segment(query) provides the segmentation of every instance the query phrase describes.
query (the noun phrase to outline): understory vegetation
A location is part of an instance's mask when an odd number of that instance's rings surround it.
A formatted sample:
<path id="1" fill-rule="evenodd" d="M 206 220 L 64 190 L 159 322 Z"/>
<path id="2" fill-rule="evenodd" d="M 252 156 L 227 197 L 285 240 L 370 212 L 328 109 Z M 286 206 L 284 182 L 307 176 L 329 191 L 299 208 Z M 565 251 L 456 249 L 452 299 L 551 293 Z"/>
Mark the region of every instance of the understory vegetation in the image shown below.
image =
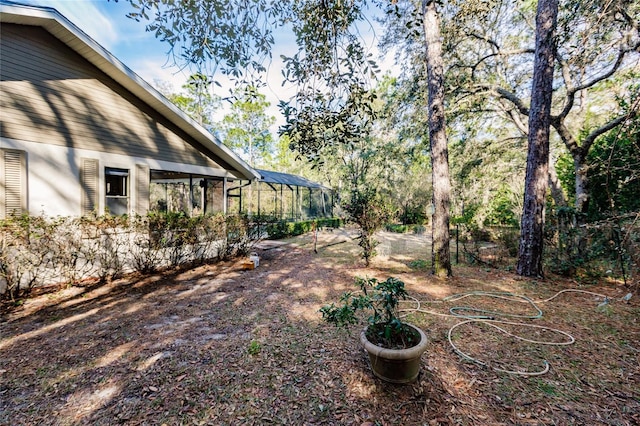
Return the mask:
<path id="1" fill-rule="evenodd" d="M 248 254 L 256 242 L 264 238 L 280 238 L 306 233 L 318 227 L 339 227 L 342 220 L 330 218 L 297 222 L 285 222 L 269 216 L 225 215 L 206 215 L 190 217 L 181 213 L 151 213 L 145 216 L 59 217 L 32 216 L 26 215 L 0 220 L 0 234 L 2 241 L 0 248 L 0 291 L 5 297 L 14 300 L 38 286 L 54 284 L 74 284 L 80 281 L 97 279 L 103 281 L 117 278 L 125 272 L 135 271 L 147 274 L 164 268 L 193 267 L 216 259 L 223 260 Z"/>
<path id="2" fill-rule="evenodd" d="M 41 285 L 60 284 L 72 285 L 86 279 L 103 281 L 117 278 L 126 272 L 135 271 L 146 274 L 167 268 L 188 267 L 247 255 L 258 241 L 265 239 L 278 239 L 317 232 L 322 229 L 337 229 L 351 222 L 359 228 L 357 239 L 365 263 L 375 257 L 378 244 L 375 234 L 382 228 L 393 233 L 407 233 L 419 238 L 427 238 L 428 223 L 409 225 L 383 221 L 390 217 L 389 206 L 362 204 L 358 221 L 341 218 L 323 218 L 294 222 L 282 221 L 269 216 L 215 215 L 189 217 L 183 214 L 151 213 L 146 216 L 85 218 L 29 216 L 12 217 L 0 221 L 0 232 L 3 242 L 0 248 L 0 284 L 3 280 L 2 296 L 15 301 Z M 549 272 L 578 279 L 594 281 L 604 277 L 614 278 L 629 286 L 637 286 L 640 269 L 640 222 L 633 213 L 616 219 L 604 219 L 575 226 L 565 210 L 549 210 L 546 236 L 546 267 Z M 466 264 L 512 271 L 517 253 L 519 227 L 504 225 L 478 226 L 467 218 L 457 218 L 451 231 L 452 256 L 455 264 Z M 419 269 L 429 269 L 429 260 L 420 260 Z"/>
<path id="3" fill-rule="evenodd" d="M 545 269 L 551 273 L 573 278 L 595 280 L 606 277 L 617 279 L 629 286 L 636 288 L 640 279 L 640 220 L 637 213 L 629 213 L 619 217 L 591 221 L 578 225 L 573 221 L 571 209 L 554 209 L 550 207 L 547 214 L 545 237 Z M 457 264 L 462 263 L 513 271 L 518 250 L 520 230 L 518 226 L 506 224 L 479 226 L 472 219 L 456 217 L 454 221 L 451 240 L 453 261 Z M 419 236 L 424 234 L 428 228 L 425 224 L 413 225 L 404 225 L 393 223 L 385 225 L 385 230 L 395 233 L 407 233 Z"/>

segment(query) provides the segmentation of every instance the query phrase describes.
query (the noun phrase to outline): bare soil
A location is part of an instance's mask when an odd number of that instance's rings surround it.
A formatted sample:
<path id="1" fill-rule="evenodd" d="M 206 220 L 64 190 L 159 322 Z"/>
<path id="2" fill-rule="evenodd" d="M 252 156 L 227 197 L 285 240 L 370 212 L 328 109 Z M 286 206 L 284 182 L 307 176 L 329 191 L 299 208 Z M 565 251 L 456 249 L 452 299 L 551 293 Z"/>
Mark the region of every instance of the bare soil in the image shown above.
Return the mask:
<path id="1" fill-rule="evenodd" d="M 266 425 L 640 425 L 640 296 L 636 294 L 627 302 L 621 298 L 633 290 L 606 278 L 587 283 L 552 277 L 542 280 L 522 279 L 507 271 L 461 265 L 455 266 L 453 279 L 434 278 L 425 267 L 429 241 L 423 236 L 381 233 L 380 256 L 366 269 L 358 257 L 358 248 L 349 231 L 321 231 L 315 245 L 310 234 L 281 242 L 266 242 L 256 249 L 262 261 L 255 270 L 242 270 L 243 259 L 147 276 L 132 275 L 109 283 L 70 287 L 30 297 L 20 307 L 3 305 L 0 341 L 0 424 L 13 425 L 203 425 Z M 354 276 L 399 277 L 415 299 L 405 303 L 406 319 L 424 329 L 431 343 L 422 360 L 422 371 L 416 383 L 402 386 L 385 383 L 374 377 L 358 341 L 359 327 L 341 331 L 323 323 L 318 308 L 339 298 L 343 291 L 353 289 Z M 487 310 L 490 316 L 512 324 L 472 321 L 450 315 L 458 306 Z M 487 297 L 480 292 L 507 292 L 528 297 L 535 305 L 523 299 Z M 469 296 L 455 300 L 442 300 L 457 293 Z M 559 345 L 534 344 L 529 341 L 555 342 Z M 507 334 L 489 325 L 499 325 Z M 608 295 L 608 304 L 599 294 Z M 559 293 L 563 289 L 582 290 Z"/>

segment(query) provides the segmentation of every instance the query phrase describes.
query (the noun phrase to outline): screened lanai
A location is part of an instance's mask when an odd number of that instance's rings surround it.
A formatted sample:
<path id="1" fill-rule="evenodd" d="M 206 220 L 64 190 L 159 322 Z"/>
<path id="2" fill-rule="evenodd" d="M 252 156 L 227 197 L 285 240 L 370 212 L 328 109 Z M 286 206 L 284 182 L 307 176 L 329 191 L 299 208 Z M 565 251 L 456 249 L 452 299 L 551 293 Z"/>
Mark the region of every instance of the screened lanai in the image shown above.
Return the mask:
<path id="1" fill-rule="evenodd" d="M 228 212 L 264 215 L 268 215 L 281 220 L 302 220 L 320 217 L 331 217 L 333 212 L 334 195 L 331 189 L 300 176 L 284 173 L 257 169 L 256 171 L 263 177 L 258 181 L 235 181 L 228 190 Z"/>
<path id="2" fill-rule="evenodd" d="M 225 213 L 224 196 L 225 187 L 233 185 L 224 178 L 178 172 L 152 170 L 150 178 L 150 210 L 164 212 L 180 212 L 192 216 L 203 214 Z"/>

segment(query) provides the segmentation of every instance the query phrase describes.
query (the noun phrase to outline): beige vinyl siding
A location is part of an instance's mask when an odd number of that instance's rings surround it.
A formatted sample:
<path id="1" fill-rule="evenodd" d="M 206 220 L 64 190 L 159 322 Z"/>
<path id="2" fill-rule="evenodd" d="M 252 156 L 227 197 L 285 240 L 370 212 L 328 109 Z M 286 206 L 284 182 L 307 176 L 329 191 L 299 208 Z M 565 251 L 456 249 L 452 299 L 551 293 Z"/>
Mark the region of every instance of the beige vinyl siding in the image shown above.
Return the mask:
<path id="1" fill-rule="evenodd" d="M 0 118 L 0 135 L 9 138 L 112 153 L 222 169 L 229 166 L 221 161 L 217 163 L 199 152 L 204 147 L 95 67 L 44 30 L 38 27 L 9 24 L 2 24 L 1 29 L 0 46 L 2 55 L 0 108 L 3 112 Z"/>
<path id="2" fill-rule="evenodd" d="M 99 187 L 99 162 L 97 159 L 81 158 L 80 177 L 81 201 L 81 215 L 87 215 L 98 212 L 99 204 L 98 205 Z"/>
<path id="3" fill-rule="evenodd" d="M 21 215 L 27 211 L 27 171 L 26 154 L 24 151 L 8 149 L 2 149 L 0 152 L 0 218 L 5 218 L 10 215 Z"/>
<path id="4" fill-rule="evenodd" d="M 136 199 L 135 212 L 140 215 L 146 215 L 149 209 L 150 201 L 150 170 L 148 166 L 143 164 L 137 164 L 136 167 L 135 177 L 136 183 Z"/>

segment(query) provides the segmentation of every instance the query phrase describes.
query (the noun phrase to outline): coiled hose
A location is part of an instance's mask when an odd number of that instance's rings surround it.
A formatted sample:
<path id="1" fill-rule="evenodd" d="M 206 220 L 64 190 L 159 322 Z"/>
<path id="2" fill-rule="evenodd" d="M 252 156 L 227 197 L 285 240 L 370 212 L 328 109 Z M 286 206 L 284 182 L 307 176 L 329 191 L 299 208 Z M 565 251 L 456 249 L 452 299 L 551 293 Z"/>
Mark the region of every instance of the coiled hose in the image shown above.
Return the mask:
<path id="1" fill-rule="evenodd" d="M 604 298 L 604 303 L 608 303 L 609 299 L 606 295 L 575 289 L 564 289 L 547 299 L 535 301 L 525 296 L 507 292 L 495 292 L 477 291 L 453 295 L 439 300 L 422 302 L 410 296 L 408 303 L 415 303 L 414 307 L 402 309 L 402 317 L 417 312 L 432 315 L 462 318 L 465 320 L 457 323 L 448 330 L 447 337 L 448 341 L 453 350 L 462 358 L 482 366 L 490 368 L 495 371 L 514 375 L 535 376 L 542 375 L 548 372 L 550 367 L 548 361 L 544 360 L 542 368 L 536 371 L 525 371 L 509 370 L 491 366 L 487 363 L 479 360 L 460 350 L 453 341 L 452 335 L 455 329 L 466 324 L 479 323 L 492 327 L 505 334 L 525 342 L 542 345 L 561 346 L 569 345 L 575 343 L 575 338 L 567 332 L 555 328 L 525 323 L 495 319 L 500 317 L 527 319 L 542 319 L 543 313 L 538 304 L 549 302 L 564 293 L 571 292 L 584 293 Z M 469 297 L 488 297 L 529 304 L 536 314 L 525 315 L 481 309 L 470 306 L 456 306 L 449 308 L 449 315 L 421 308 L 423 304 L 441 303 L 458 301 Z M 498 325 L 502 324 L 520 327 L 536 328 L 557 333 L 565 337 L 563 340 L 554 342 L 533 340 L 514 334 Z"/>

